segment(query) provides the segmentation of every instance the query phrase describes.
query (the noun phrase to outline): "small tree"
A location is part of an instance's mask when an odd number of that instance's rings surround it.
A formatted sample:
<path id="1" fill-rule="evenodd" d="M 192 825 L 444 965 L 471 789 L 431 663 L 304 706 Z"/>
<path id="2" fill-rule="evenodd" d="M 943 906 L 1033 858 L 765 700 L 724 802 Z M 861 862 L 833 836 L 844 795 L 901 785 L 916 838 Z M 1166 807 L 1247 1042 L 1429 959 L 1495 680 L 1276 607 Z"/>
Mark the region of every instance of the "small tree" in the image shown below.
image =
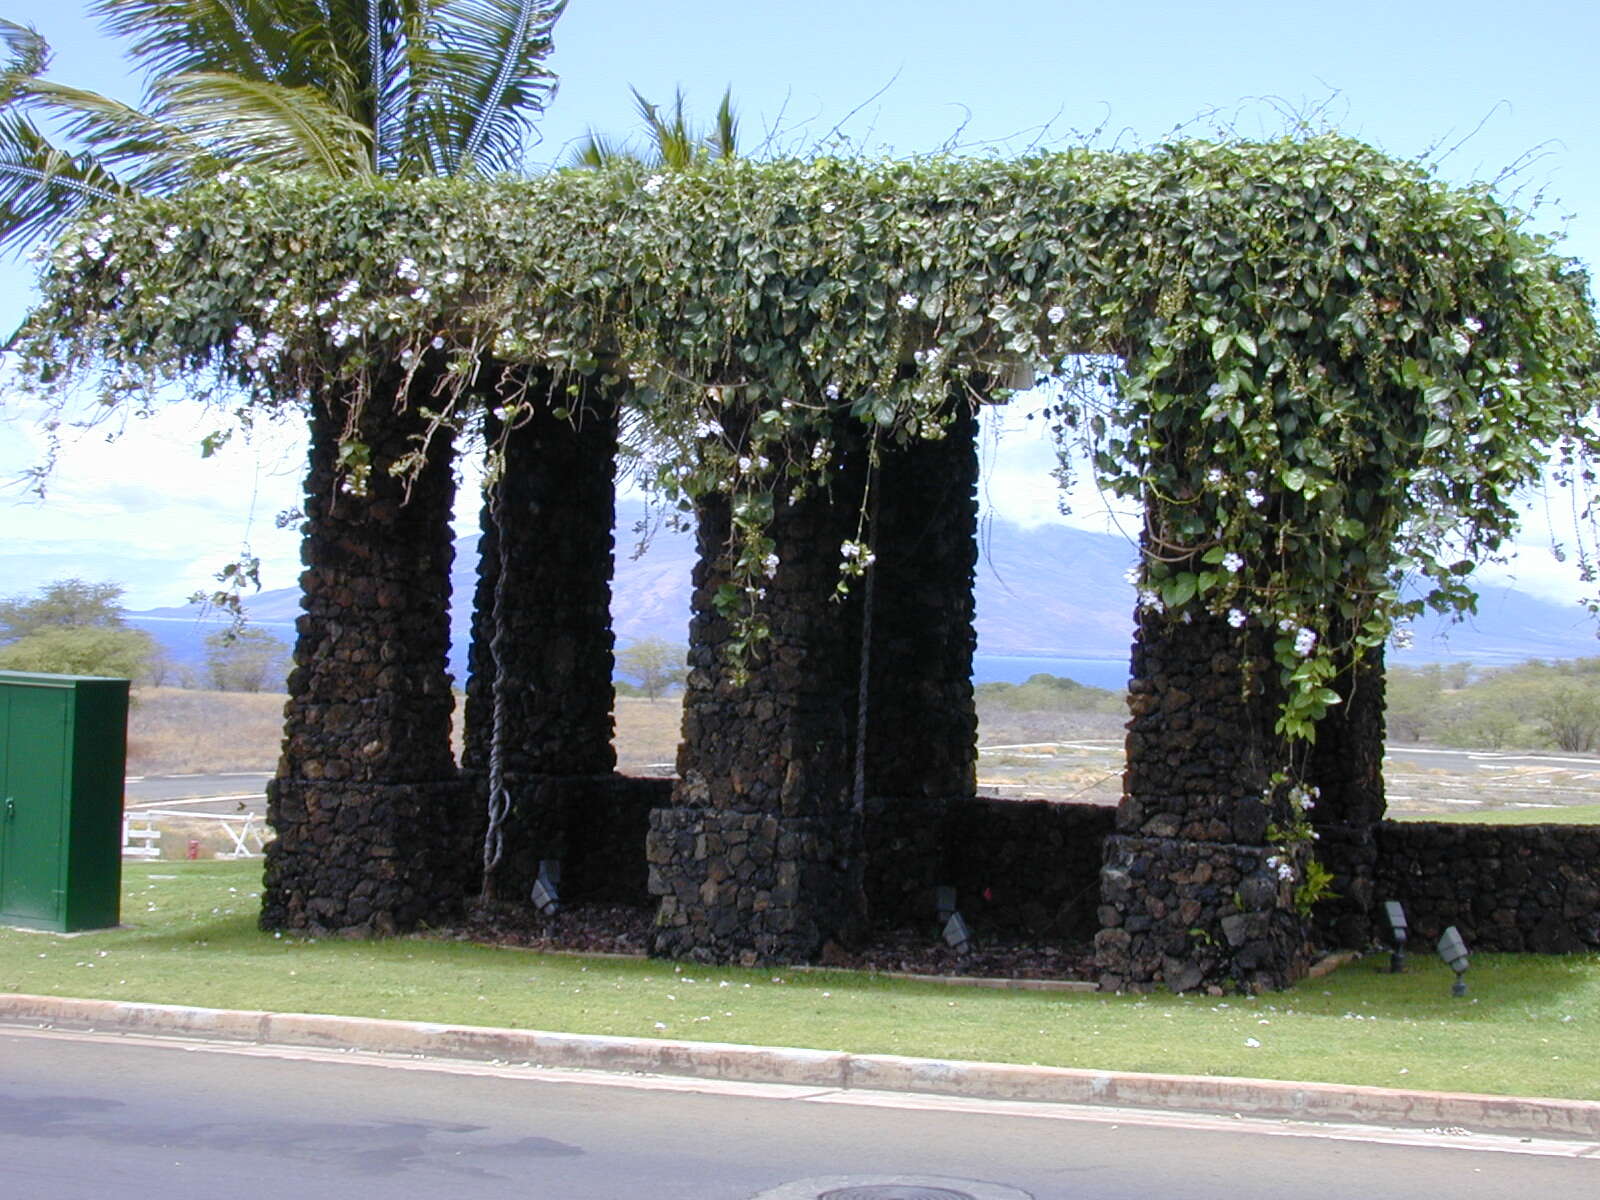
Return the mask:
<path id="1" fill-rule="evenodd" d="M 636 681 L 649 700 L 653 701 L 660 693 L 673 686 L 683 684 L 686 677 L 686 647 L 674 645 L 658 638 L 651 637 L 634 641 L 618 653 L 616 658 L 618 670 Z"/>
<path id="2" fill-rule="evenodd" d="M 16 596 L 0 601 L 0 668 L 54 674 L 95 675 L 143 680 L 159 648 L 148 634 L 124 626 L 120 599 L 124 588 L 114 583 L 89 583 L 73 578 L 45 584 L 37 596 Z"/>
<path id="3" fill-rule="evenodd" d="M 81 628 L 88 627 L 124 629 L 120 600 L 125 589 L 114 583 L 88 583 L 75 578 L 52 581 L 42 588 L 37 596 L 14 596 L 0 601 L 0 642 L 14 641 L 48 628 L 63 627 Z"/>
<path id="4" fill-rule="evenodd" d="M 102 676 L 142 680 L 146 673 L 146 665 L 156 649 L 153 639 L 140 630 L 59 626 L 43 629 L 0 647 L 0 669 L 56 674 Z"/>
<path id="5" fill-rule="evenodd" d="M 1593 750 L 1600 741 L 1600 689 L 1591 683 L 1563 679 L 1552 683 L 1542 690 L 1536 701 L 1535 712 L 1542 730 L 1559 749 L 1568 752 L 1585 752 Z"/>
<path id="6" fill-rule="evenodd" d="M 207 672 L 212 685 L 216 690 L 238 692 L 257 692 L 282 689 L 288 672 L 290 649 L 285 642 L 260 628 L 247 627 L 237 630 L 223 630 L 210 635 L 205 639 Z"/>

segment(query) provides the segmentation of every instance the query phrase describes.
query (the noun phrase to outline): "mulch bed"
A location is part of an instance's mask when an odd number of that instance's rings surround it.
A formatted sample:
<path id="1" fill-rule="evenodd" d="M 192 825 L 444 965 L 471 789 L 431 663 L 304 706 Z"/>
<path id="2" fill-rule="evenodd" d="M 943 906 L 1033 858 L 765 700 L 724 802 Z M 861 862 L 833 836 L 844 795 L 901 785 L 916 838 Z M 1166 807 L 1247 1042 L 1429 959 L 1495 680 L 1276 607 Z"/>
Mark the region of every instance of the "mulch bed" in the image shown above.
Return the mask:
<path id="1" fill-rule="evenodd" d="M 977 934 L 973 948 L 961 955 L 946 945 L 931 926 L 927 929 L 875 928 L 867 944 L 849 949 L 829 943 L 817 965 L 874 972 L 937 976 L 1040 980 L 1095 980 L 1092 948 L 1085 944 L 1044 938 L 1020 938 Z M 546 917 L 519 905 L 478 906 L 448 935 L 481 943 L 545 951 L 645 956 L 654 919 L 654 909 L 612 904 L 577 904 Z"/>

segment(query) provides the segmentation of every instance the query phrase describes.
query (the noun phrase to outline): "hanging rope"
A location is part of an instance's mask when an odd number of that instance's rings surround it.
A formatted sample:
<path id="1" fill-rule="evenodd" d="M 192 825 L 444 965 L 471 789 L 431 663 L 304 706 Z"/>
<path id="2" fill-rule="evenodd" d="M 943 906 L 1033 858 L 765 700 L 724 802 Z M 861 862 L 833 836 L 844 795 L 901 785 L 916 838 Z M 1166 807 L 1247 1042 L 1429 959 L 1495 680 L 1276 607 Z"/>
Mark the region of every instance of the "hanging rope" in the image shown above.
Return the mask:
<path id="1" fill-rule="evenodd" d="M 480 902 L 486 904 L 492 899 L 494 874 L 504 855 L 503 826 L 511 808 L 511 797 L 505 782 L 504 757 L 509 686 L 503 656 L 508 645 L 506 593 L 510 561 L 508 533 L 504 519 L 505 466 L 502 458 L 501 471 L 490 492 L 489 502 L 491 522 L 497 536 L 497 568 L 492 601 L 490 654 L 493 670 L 492 695 L 492 726 L 490 750 L 486 831 L 483 848 L 483 864 Z"/>
<path id="2" fill-rule="evenodd" d="M 866 869 L 865 802 L 871 655 L 877 570 L 870 564 L 866 569 L 862 598 L 862 617 L 858 663 L 855 761 L 850 813 L 850 828 L 853 840 L 853 856 L 859 865 L 860 876 L 864 881 Z M 874 544 L 879 536 L 878 518 L 880 490 L 877 461 L 877 445 L 875 434 L 869 449 L 868 479 L 868 523 Z M 861 919 L 866 922 L 865 888 L 857 888 Z"/>

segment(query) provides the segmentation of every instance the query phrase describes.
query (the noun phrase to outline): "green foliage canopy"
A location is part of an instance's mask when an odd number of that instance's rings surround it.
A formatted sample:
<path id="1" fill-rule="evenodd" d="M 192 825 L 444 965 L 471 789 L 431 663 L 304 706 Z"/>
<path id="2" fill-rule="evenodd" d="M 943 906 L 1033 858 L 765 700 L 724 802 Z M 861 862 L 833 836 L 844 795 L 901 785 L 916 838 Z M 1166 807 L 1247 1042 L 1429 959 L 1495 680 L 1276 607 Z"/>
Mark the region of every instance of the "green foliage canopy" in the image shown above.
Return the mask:
<path id="1" fill-rule="evenodd" d="M 1456 188 L 1349 139 L 1327 135 L 1262 143 L 1181 142 L 1138 153 L 1079 151 L 1011 160 L 713 162 L 661 174 L 633 163 L 524 181 L 236 179 L 119 206 L 84 222 L 54 248 L 42 274 L 43 299 L 19 343 L 25 368 L 43 386 L 97 377 L 107 404 L 156 403 L 166 382 L 210 377 L 214 395 L 273 409 L 338 392 L 360 406 L 403 366 L 402 399 L 448 423 L 468 422 L 485 373 L 532 365 L 564 377 L 600 375 L 664 452 L 657 479 L 669 498 L 727 495 L 734 518 L 737 570 L 723 607 L 759 639 L 763 585 L 776 564 L 767 528 L 776 504 L 826 479 L 841 438 L 938 438 L 954 394 L 993 395 L 1001 382 L 1063 375 L 1071 355 L 1096 355 L 1112 398 L 1070 392 L 1052 414 L 1063 441 L 1085 443 L 1105 484 L 1147 507 L 1144 603 L 1172 614 L 1204 610 L 1272 638 L 1290 690 L 1281 728 L 1305 737 L 1329 701 L 1331 675 L 1409 610 L 1396 586 L 1409 573 L 1424 577 L 1436 608 L 1470 607 L 1470 567 L 1516 528 L 1514 496 L 1556 453 L 1565 476 L 1587 476 L 1594 372 L 1600 353 L 1585 277 L 1483 188 Z M 351 488 L 360 491 L 367 456 L 346 446 Z M 868 561 L 864 546 L 844 544 L 842 568 Z M 502 416 L 540 397 L 504 392 Z"/>

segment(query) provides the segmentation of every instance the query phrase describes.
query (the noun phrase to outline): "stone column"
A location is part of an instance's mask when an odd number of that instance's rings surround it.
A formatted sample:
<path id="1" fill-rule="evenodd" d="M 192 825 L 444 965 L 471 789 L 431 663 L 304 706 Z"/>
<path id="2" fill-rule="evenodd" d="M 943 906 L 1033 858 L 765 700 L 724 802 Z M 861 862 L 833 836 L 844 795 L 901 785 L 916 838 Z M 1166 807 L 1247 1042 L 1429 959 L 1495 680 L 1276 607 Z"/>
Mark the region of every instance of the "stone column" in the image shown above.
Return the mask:
<path id="1" fill-rule="evenodd" d="M 389 466 L 416 449 L 428 423 L 394 393 L 397 379 L 373 387 L 349 433 L 368 448 L 371 463 L 369 495 L 351 495 L 337 457 L 350 417 L 350 394 L 331 389 L 312 404 L 303 548 L 302 602 L 279 769 L 269 788 L 269 820 L 278 836 L 267 848 L 262 928 L 377 933 L 404 930 L 454 912 L 467 885 L 461 862 L 465 801 L 449 745 L 452 693 L 447 672 L 451 559 L 452 443 L 447 428 L 432 433 L 422 470 L 410 481 L 390 475 Z"/>
<path id="2" fill-rule="evenodd" d="M 1268 633 L 1251 627 L 1236 631 L 1222 618 L 1195 612 L 1189 621 L 1142 609 L 1133 649 L 1124 791 L 1115 835 L 1106 840 L 1097 953 L 1103 990 L 1142 990 L 1161 983 L 1178 992 L 1211 986 L 1254 990 L 1284 987 L 1302 974 L 1307 964 L 1306 922 L 1294 910 L 1293 894 L 1300 863 L 1266 841 L 1269 822 L 1288 822 L 1285 798 L 1266 799 L 1271 775 L 1283 764 L 1284 746 L 1272 732 L 1279 706 Z"/>
<path id="3" fill-rule="evenodd" d="M 480 862 L 493 742 L 496 681 L 503 697 L 502 761 L 513 808 L 505 824 L 505 855 L 494 876 L 495 891 L 504 896 L 526 896 L 542 858 L 567 859 L 575 850 L 573 821 L 586 808 L 604 804 L 614 766 L 611 601 L 615 477 L 616 406 L 593 392 L 571 406 L 573 415 L 556 415 L 547 395 L 535 392 L 532 416 L 507 432 L 490 416 L 488 436 L 503 445 L 504 473 L 497 507 L 484 505 L 466 708 L 463 765 L 481 801 L 473 823 L 476 861 Z M 506 570 L 498 635 L 494 601 L 503 563 Z"/>
<path id="4" fill-rule="evenodd" d="M 972 679 L 975 646 L 973 586 L 977 551 L 977 418 L 969 403 L 962 399 L 944 439 L 885 448 L 880 457 L 872 535 L 876 555 L 871 586 L 871 637 L 865 769 L 868 892 L 874 917 L 894 920 L 927 919 L 932 915 L 931 887 L 951 880 L 940 855 L 944 815 L 951 800 L 974 794 L 977 726 Z"/>
<path id="5" fill-rule="evenodd" d="M 1375 895 L 1378 832 L 1386 809 L 1382 766 L 1385 744 L 1385 679 L 1382 647 L 1370 650 L 1336 679 L 1334 686 L 1344 701 L 1330 708 L 1318 725 L 1307 776 L 1321 791 L 1309 816 L 1318 839 L 1311 852 L 1333 875 L 1332 894 L 1314 907 L 1311 915 L 1319 938 L 1330 945 L 1365 949 L 1374 938 L 1382 897 Z"/>
<path id="6" fill-rule="evenodd" d="M 727 502 L 717 497 L 704 503 L 699 514 L 699 561 L 695 570 L 683 735 L 673 807 L 654 810 L 648 842 L 649 887 L 661 899 L 653 953 L 708 962 L 773 963 L 810 961 L 830 939 L 848 938 L 863 909 L 859 821 L 852 809 L 852 774 L 859 653 L 859 583 L 850 603 L 833 600 L 842 540 L 853 536 L 861 478 L 860 457 L 845 450 L 833 479 L 832 494 L 818 490 L 796 503 L 780 498 L 771 528 L 780 561 L 764 601 L 772 635 L 753 656 L 745 684 L 736 684 L 723 653 L 732 631 L 715 606 L 716 591 L 729 579 Z"/>

